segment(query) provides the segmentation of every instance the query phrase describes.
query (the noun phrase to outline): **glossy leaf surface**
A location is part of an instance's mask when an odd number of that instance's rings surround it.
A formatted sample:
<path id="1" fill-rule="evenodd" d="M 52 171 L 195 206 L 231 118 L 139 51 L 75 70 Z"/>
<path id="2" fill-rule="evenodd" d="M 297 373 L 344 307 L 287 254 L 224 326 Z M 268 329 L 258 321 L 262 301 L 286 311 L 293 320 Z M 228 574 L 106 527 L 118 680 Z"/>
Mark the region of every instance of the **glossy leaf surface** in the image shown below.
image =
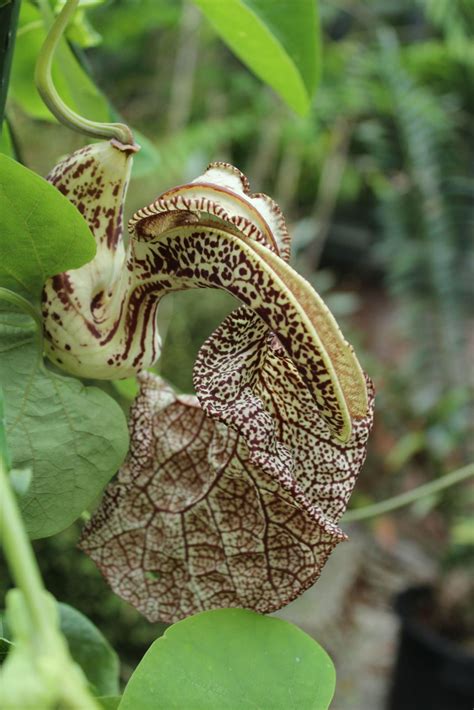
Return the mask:
<path id="1" fill-rule="evenodd" d="M 98 703 L 99 701 L 100 707 L 104 710 L 118 710 L 122 696 L 114 695 L 116 696 L 102 696 L 97 698 Z"/>

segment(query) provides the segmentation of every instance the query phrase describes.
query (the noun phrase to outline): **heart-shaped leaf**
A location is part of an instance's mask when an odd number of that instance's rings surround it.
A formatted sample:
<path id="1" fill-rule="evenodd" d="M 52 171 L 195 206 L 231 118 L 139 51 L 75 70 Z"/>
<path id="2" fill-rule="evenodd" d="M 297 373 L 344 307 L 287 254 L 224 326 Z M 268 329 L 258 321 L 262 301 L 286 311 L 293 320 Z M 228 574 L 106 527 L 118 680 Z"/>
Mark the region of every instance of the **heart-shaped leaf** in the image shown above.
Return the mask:
<path id="1" fill-rule="evenodd" d="M 0 384 L 4 392 L 8 443 L 14 468 L 32 468 L 33 476 L 27 492 L 20 501 L 25 524 L 31 537 L 43 537 L 55 534 L 69 525 L 93 502 L 121 464 L 128 448 L 128 436 L 125 416 L 115 401 L 98 388 L 85 386 L 77 380 L 56 375 L 44 368 L 36 342 L 34 327 L 29 319 L 22 316 L 3 313 L 0 322 Z"/>
<path id="2" fill-rule="evenodd" d="M 2 257 L 0 263 L 0 285 L 33 298 L 38 298 L 45 279 L 66 270 L 78 268 L 94 257 L 96 249 L 95 242 L 87 224 L 75 206 L 55 188 L 44 179 L 15 161 L 0 153 L 0 250 Z"/>
<path id="3" fill-rule="evenodd" d="M 280 619 L 263 616 L 244 609 L 222 609 L 197 614 L 173 625 L 150 648 L 133 674 L 124 692 L 119 710 L 155 710 L 155 708 L 205 710 L 246 710 L 269 707 L 273 710 L 327 710 L 335 688 L 335 671 L 331 660 L 323 648 L 297 627 Z"/>

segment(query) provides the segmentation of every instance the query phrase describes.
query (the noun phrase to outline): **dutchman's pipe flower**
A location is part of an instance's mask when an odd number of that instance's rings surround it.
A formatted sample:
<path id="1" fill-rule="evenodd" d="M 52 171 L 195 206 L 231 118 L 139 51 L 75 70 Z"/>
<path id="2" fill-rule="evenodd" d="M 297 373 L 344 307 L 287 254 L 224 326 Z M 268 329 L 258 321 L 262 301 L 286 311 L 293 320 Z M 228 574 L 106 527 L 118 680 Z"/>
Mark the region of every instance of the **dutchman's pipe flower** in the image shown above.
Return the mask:
<path id="1" fill-rule="evenodd" d="M 80 269 L 56 276 L 45 286 L 43 310 L 47 355 L 60 367 L 81 377 L 115 379 L 138 373 L 141 388 L 130 417 L 131 451 L 115 482 L 109 486 L 99 509 L 85 528 L 80 545 L 95 560 L 114 590 L 153 620 L 173 621 L 200 610 L 225 606 L 241 606 L 265 612 L 275 610 L 297 596 L 315 580 L 333 547 L 346 536 L 337 527 L 364 459 L 373 410 L 373 388 L 320 296 L 288 265 L 290 240 L 283 216 L 275 203 L 264 194 L 251 194 L 247 180 L 234 166 L 216 162 L 193 182 L 170 190 L 133 216 L 129 223 L 130 242 L 126 249 L 123 242 L 122 212 L 134 147 L 114 141 L 85 147 L 56 166 L 49 178 L 82 212 L 97 240 L 96 259 Z M 226 290 L 242 303 L 203 344 L 194 367 L 195 396 L 177 396 L 167 383 L 144 370 L 158 360 L 161 344 L 155 321 L 160 298 L 173 291 L 208 287 Z"/>

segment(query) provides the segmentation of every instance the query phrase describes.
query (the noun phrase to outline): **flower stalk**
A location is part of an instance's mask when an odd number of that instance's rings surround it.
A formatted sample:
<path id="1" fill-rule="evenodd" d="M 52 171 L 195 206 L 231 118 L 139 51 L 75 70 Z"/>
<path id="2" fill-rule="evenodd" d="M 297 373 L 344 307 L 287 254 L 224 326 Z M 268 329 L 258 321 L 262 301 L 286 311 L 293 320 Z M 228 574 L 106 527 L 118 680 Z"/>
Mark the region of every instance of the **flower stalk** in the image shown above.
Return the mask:
<path id="1" fill-rule="evenodd" d="M 47 107 L 60 122 L 70 128 L 93 138 L 114 139 L 124 145 L 135 145 L 131 130 L 127 125 L 120 123 L 96 122 L 80 115 L 67 106 L 57 91 L 52 78 L 52 64 L 54 55 L 66 28 L 78 5 L 79 0 L 68 0 L 52 25 L 38 56 L 35 74 L 35 80 L 38 91 Z"/>
<path id="2" fill-rule="evenodd" d="M 45 591 L 37 564 L 35 559 L 23 525 L 17 503 L 8 479 L 6 465 L 3 455 L 0 455 L 0 539 L 12 575 L 16 585 L 23 592 L 33 623 L 41 633 L 45 631 L 44 625 L 45 617 L 43 606 L 43 595 Z"/>

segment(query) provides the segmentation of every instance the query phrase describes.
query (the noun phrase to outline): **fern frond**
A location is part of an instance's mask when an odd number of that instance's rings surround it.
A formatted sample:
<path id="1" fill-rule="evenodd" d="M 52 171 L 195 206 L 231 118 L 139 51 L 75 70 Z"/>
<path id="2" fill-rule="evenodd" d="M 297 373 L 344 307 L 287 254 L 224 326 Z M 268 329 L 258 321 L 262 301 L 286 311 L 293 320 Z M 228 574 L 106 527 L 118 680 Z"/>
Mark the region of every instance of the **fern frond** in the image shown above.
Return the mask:
<path id="1" fill-rule="evenodd" d="M 460 282 L 461 250 L 459 246 L 460 236 L 453 223 L 446 190 L 446 151 L 453 150 L 449 117 L 436 98 L 416 84 L 402 67 L 395 35 L 383 33 L 380 44 L 380 71 L 390 98 L 394 118 L 395 140 L 399 140 L 400 158 L 399 173 L 392 182 L 392 188 L 382 201 L 381 215 L 385 233 L 386 261 L 392 287 L 410 311 L 411 333 L 414 341 L 422 344 L 418 352 L 418 368 L 421 377 L 432 376 L 435 371 L 441 387 L 459 384 L 465 374 L 462 358 L 464 335 L 463 331 L 462 290 Z M 427 368 L 428 360 L 432 366 Z"/>

